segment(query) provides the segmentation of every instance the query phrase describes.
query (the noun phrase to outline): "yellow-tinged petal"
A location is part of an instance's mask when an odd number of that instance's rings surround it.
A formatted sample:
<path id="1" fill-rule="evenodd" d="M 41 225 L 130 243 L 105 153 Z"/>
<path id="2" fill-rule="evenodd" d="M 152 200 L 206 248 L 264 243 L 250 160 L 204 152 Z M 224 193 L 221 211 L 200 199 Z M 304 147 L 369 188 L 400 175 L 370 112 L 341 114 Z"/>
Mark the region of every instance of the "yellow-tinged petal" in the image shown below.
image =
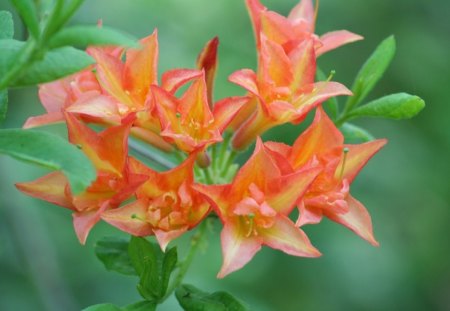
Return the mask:
<path id="1" fill-rule="evenodd" d="M 87 51 L 97 62 L 97 73 L 98 79 L 102 87 L 112 96 L 118 101 L 126 106 L 133 107 L 134 103 L 132 99 L 129 94 L 125 91 L 122 78 L 123 77 L 124 65 L 120 59 L 108 54 L 101 49 L 97 48 L 92 48 Z"/>
<path id="2" fill-rule="evenodd" d="M 231 273 L 241 268 L 251 260 L 256 253 L 260 250 L 262 242 L 261 238 L 257 236 L 252 236 L 246 237 L 245 228 L 242 228 L 238 222 L 229 222 L 225 224 L 221 233 L 221 237 L 223 258 L 223 263 L 220 271 L 217 276 L 218 278 L 222 278 Z"/>
<path id="3" fill-rule="evenodd" d="M 350 184 L 362 168 L 368 161 L 372 157 L 387 143 L 387 139 L 378 139 L 378 140 L 356 145 L 345 145 L 343 146 L 349 149 L 345 157 L 345 164 L 344 161 L 344 157 L 342 157 L 340 162 L 335 172 L 335 177 L 339 179 L 347 179 Z M 342 165 L 345 167 L 342 170 Z"/>
<path id="4" fill-rule="evenodd" d="M 141 47 L 140 49 L 128 49 L 126 53 L 126 60 L 123 73 L 123 86 L 126 91 L 128 91 L 137 103 L 144 103 L 150 89 L 150 85 L 158 83 L 157 82 L 158 45 L 157 30 L 155 30 L 152 35 L 145 38 L 140 41 Z"/>
<path id="5" fill-rule="evenodd" d="M 265 191 L 268 181 L 281 177 L 280 171 L 264 146 L 260 138 L 258 138 L 256 144 L 254 152 L 247 162 L 243 165 L 233 180 L 232 187 L 230 192 L 234 195 L 242 196 L 242 194 L 246 192 L 251 184 L 255 184 L 261 190 Z"/>
<path id="6" fill-rule="evenodd" d="M 214 122 L 214 128 L 218 130 L 221 134 L 229 124 L 239 112 L 243 107 L 245 105 L 249 102 L 250 98 L 248 97 L 236 96 L 234 97 L 228 97 L 221 100 L 215 103 L 213 110 Z"/>
<path id="7" fill-rule="evenodd" d="M 33 197 L 38 198 L 57 205 L 74 210 L 74 208 L 70 196 L 66 193 L 66 189 L 68 186 L 68 182 L 65 176 L 60 172 L 54 172 L 47 175 L 37 179 L 35 181 L 23 183 L 17 183 L 16 186 L 19 190 L 28 195 Z"/>
<path id="8" fill-rule="evenodd" d="M 338 30 L 340 31 L 335 31 L 324 34 L 320 38 L 321 45 L 316 51 L 317 57 L 329 51 L 337 48 L 343 45 L 364 39 L 362 36 L 355 34 L 345 30 Z"/>
<path id="9" fill-rule="evenodd" d="M 333 213 L 327 210 L 323 210 L 325 215 L 332 220 L 345 226 L 370 243 L 375 246 L 379 246 L 379 244 L 374 237 L 371 218 L 368 212 L 361 202 L 349 195 L 346 200 L 348 204 L 349 210 L 347 213 L 339 214 L 341 213 Z"/>
<path id="10" fill-rule="evenodd" d="M 314 41 L 311 39 L 309 39 L 300 44 L 288 55 L 292 65 L 293 74 L 294 78 L 291 85 L 291 89 L 295 91 L 294 92 L 303 86 L 309 84 L 314 83 L 315 76 L 316 72 L 316 56 L 314 50 Z"/>
<path id="11" fill-rule="evenodd" d="M 289 20 L 277 13 L 272 11 L 263 11 L 260 15 L 261 31 L 268 39 L 273 41 L 281 45 L 295 38 L 292 25 Z"/>
<path id="12" fill-rule="evenodd" d="M 253 70 L 249 69 L 242 69 L 232 73 L 229 77 L 229 81 L 238 85 L 242 87 L 253 94 L 257 96 L 259 96 L 259 94 L 257 82 L 257 78 L 256 74 Z"/>
<path id="13" fill-rule="evenodd" d="M 342 147 L 344 140 L 343 136 L 339 130 L 336 127 L 331 119 L 327 115 L 321 107 L 317 108 L 314 120 L 310 126 L 301 134 L 293 144 L 289 159 L 294 168 L 298 168 L 309 162 L 313 156 L 317 156 L 321 157 L 330 153 L 330 151 L 337 150 L 338 154 L 335 155 L 341 157 Z"/>
<path id="14" fill-rule="evenodd" d="M 228 195 L 230 189 L 230 185 L 211 185 L 193 184 L 192 187 L 194 190 L 199 192 L 210 204 L 214 210 L 219 216 L 222 219 L 227 216 L 228 208 L 229 210 L 230 201 L 226 199 Z"/>
<path id="15" fill-rule="evenodd" d="M 314 7 L 313 2 L 312 0 L 301 0 L 300 3 L 295 6 L 291 11 L 288 16 L 288 18 L 291 22 L 295 23 L 299 23 L 301 21 L 305 21 L 309 27 L 308 26 L 308 31 L 312 33 L 314 33 L 315 24 L 315 20 L 316 16 Z"/>
<path id="16" fill-rule="evenodd" d="M 278 215 L 272 227 L 265 229 L 260 229 L 259 232 L 263 240 L 264 244 L 272 248 L 277 249 L 294 256 L 309 257 L 318 257 L 322 255 L 311 243 L 306 235 L 301 229 L 297 228 L 293 222 L 286 216 L 282 215 Z"/>
<path id="17" fill-rule="evenodd" d="M 178 107 L 178 111 L 181 115 L 181 122 L 188 124 L 192 122 L 198 123 L 202 126 L 206 127 L 213 122 L 213 116 L 208 104 L 207 89 L 204 72 L 201 77 L 193 81 L 193 82 L 186 92 L 183 95 L 180 100 L 181 103 Z"/>
<path id="18" fill-rule="evenodd" d="M 286 87 L 290 86 L 293 80 L 293 75 L 291 63 L 282 46 L 268 39 L 261 33 L 261 52 L 259 62 L 259 67 L 258 71 L 260 83 L 266 83 L 279 87 L 286 86 Z"/>
<path id="19" fill-rule="evenodd" d="M 148 205 L 148 200 L 144 199 L 141 199 L 134 202 L 119 208 L 109 210 L 104 212 L 101 216 L 102 219 L 113 226 L 123 231 L 136 236 L 145 236 L 152 235 L 153 233 L 151 225 L 146 221 Z"/>
<path id="20" fill-rule="evenodd" d="M 269 183 L 268 191 L 266 195 L 266 201 L 277 212 L 287 216 L 291 212 L 307 190 L 309 186 L 321 171 L 321 168 L 316 167 L 298 171 L 294 173 L 284 176 Z"/>
<path id="21" fill-rule="evenodd" d="M 307 208 L 303 202 L 299 204 L 299 216 L 297 221 L 296 224 L 297 228 L 307 224 L 315 224 L 320 223 L 323 217 L 323 214 L 322 209 L 309 207 Z"/>
<path id="22" fill-rule="evenodd" d="M 260 45 L 260 41 L 261 23 L 260 18 L 261 12 L 265 11 L 268 9 L 262 5 L 259 0 L 246 0 L 246 5 L 249 12 L 250 17 L 252 21 L 255 36 L 257 43 L 257 45 L 258 49 Z"/>

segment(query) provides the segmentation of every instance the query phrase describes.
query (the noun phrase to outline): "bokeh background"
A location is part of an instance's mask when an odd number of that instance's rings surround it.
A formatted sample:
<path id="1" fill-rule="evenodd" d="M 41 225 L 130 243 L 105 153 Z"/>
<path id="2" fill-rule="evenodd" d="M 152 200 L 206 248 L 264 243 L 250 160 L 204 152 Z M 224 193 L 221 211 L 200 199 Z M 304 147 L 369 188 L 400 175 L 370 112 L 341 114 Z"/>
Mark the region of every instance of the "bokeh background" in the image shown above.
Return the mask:
<path id="1" fill-rule="evenodd" d="M 450 91 L 450 2 L 446 0 L 323 0 L 320 4 L 317 33 L 345 28 L 363 35 L 365 40 L 339 49 L 321 57 L 319 64 L 324 71 L 337 70 L 334 79 L 350 87 L 360 66 L 380 41 L 392 33 L 397 39 L 397 53 L 392 65 L 372 94 L 371 98 L 402 91 L 418 95 L 425 99 L 427 107 L 420 115 L 412 120 L 398 122 L 370 119 L 357 122 L 376 136 L 389 138 L 389 144 L 371 161 L 352 186 L 352 194 L 366 204 L 372 216 L 376 235 L 381 244 L 379 248 L 372 247 L 346 229 L 328 221 L 305 228 L 312 241 L 323 253 L 323 257 L 316 259 L 295 258 L 270 249 L 264 249 L 243 269 L 221 280 L 215 278 L 221 262 L 218 226 L 208 240 L 208 247 L 198 255 L 185 281 L 208 291 L 228 290 L 245 301 L 256 311 L 339 310 L 450 310 Z M 106 272 L 94 256 L 93 247 L 96 240 L 105 235 L 121 235 L 118 231 L 102 223 L 93 230 L 86 246 L 79 245 L 73 232 L 69 212 L 20 194 L 13 186 L 14 182 L 31 180 L 44 174 L 43 170 L 0 156 L 0 310 L 78 310 L 95 303 L 108 302 L 123 305 L 139 300 L 135 287 L 136 279 Z M 140 37 L 148 35 L 157 27 L 160 41 L 160 72 L 177 67 L 194 67 L 197 54 L 207 40 L 216 35 L 220 37 L 220 66 L 217 79 L 216 99 L 232 94 L 243 94 L 241 90 L 226 81 L 227 76 L 238 68 L 255 67 L 254 38 L 243 0 L 94 0 L 87 0 L 71 22 L 95 24 L 99 18 L 106 24 Z M 11 100 L 8 120 L 2 127 L 20 127 L 28 116 L 42 113 L 35 88 L 9 91 Z M 268 133 L 271 139 L 293 141 L 302 128 L 289 126 Z M 296 4 L 296 0 L 264 0 L 267 7 L 285 14 Z M 181 310 L 173 298 L 158 309 L 162 311 Z M 17 20 L 15 38 L 24 38 L 24 31 Z M 11 9 L 7 0 L 0 0 L 0 9 Z M 179 242 L 182 254 L 187 238 Z M 50 127 L 46 130 L 61 130 L 61 127 Z"/>

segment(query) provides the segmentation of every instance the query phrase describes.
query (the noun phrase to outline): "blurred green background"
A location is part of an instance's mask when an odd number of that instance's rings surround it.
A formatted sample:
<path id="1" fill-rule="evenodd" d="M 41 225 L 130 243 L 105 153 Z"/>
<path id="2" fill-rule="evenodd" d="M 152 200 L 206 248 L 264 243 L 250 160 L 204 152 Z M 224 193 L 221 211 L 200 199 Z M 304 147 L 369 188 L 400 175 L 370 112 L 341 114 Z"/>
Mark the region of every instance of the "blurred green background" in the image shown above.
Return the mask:
<path id="1" fill-rule="evenodd" d="M 357 70 L 379 42 L 392 33 L 397 39 L 397 53 L 392 65 L 372 94 L 372 98 L 402 91 L 421 96 L 427 103 L 426 109 L 415 119 L 401 122 L 368 119 L 358 122 L 378 137 L 388 137 L 389 143 L 369 164 L 352 186 L 352 193 L 365 204 L 372 216 L 375 233 L 381 244 L 380 248 L 374 248 L 344 228 L 328 221 L 304 228 L 312 241 L 323 253 L 323 257 L 316 259 L 295 258 L 270 249 L 264 249 L 243 269 L 221 280 L 214 278 L 221 264 L 219 236 L 220 227 L 210 236 L 208 248 L 198 255 L 185 281 L 208 291 L 228 290 L 247 302 L 255 311 L 340 310 L 450 310 L 450 125 L 450 0 L 323 0 L 320 4 L 317 28 L 319 34 L 332 30 L 347 29 L 363 35 L 365 40 L 329 53 L 320 59 L 319 64 L 325 72 L 337 70 L 334 79 L 350 87 Z M 135 287 L 136 279 L 106 272 L 94 256 L 93 247 L 96 240 L 105 235 L 121 235 L 118 231 L 103 224 L 96 226 L 84 247 L 79 244 L 73 231 L 69 212 L 20 194 L 14 187 L 14 182 L 31 180 L 43 175 L 45 171 L 0 156 L 0 310 L 77 310 L 95 303 L 108 302 L 123 305 L 139 300 Z M 242 94 L 242 90 L 226 82 L 227 76 L 237 69 L 256 66 L 253 35 L 243 0 L 87 0 L 71 22 L 95 24 L 98 20 L 139 37 L 147 36 L 157 26 L 160 40 L 160 73 L 173 67 L 193 67 L 197 54 L 207 40 L 216 35 L 220 37 L 220 67 L 218 73 L 216 99 L 233 94 Z M 5 127 L 20 127 L 28 116 L 43 113 L 34 88 L 9 91 L 11 102 Z M 296 0 L 264 0 L 267 7 L 285 14 L 296 4 Z M 277 135 L 291 142 L 301 130 L 287 126 L 269 134 L 272 139 Z M 157 310 L 180 310 L 173 298 Z M 24 38 L 23 28 L 16 22 L 16 38 Z M 7 0 L 1 0 L 0 9 L 12 10 Z"/>

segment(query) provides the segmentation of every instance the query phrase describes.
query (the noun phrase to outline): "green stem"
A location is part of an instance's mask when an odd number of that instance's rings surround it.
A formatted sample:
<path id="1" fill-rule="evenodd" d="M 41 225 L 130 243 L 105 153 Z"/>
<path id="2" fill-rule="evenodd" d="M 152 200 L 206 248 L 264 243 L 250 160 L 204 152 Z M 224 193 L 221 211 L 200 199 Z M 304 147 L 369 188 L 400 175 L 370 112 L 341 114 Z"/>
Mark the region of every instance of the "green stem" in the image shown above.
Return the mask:
<path id="1" fill-rule="evenodd" d="M 208 226 L 207 220 L 205 220 L 199 225 L 198 229 L 191 239 L 191 246 L 187 255 L 181 263 L 177 274 L 170 285 L 166 293 L 161 302 L 165 300 L 172 295 L 176 288 L 180 286 L 189 268 L 196 253 L 207 230 Z"/>

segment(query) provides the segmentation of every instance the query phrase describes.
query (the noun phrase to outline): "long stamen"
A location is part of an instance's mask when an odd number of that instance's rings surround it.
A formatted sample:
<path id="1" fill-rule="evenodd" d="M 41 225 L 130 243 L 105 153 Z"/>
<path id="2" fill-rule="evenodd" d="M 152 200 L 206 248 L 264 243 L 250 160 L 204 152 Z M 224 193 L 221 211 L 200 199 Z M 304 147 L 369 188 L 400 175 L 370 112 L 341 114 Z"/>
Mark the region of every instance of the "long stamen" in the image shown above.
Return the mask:
<path id="1" fill-rule="evenodd" d="M 345 147 L 344 149 L 343 147 L 343 154 L 344 152 L 343 160 L 339 176 L 339 179 L 342 180 L 343 175 L 346 162 L 348 151 L 349 153 L 349 148 Z"/>

